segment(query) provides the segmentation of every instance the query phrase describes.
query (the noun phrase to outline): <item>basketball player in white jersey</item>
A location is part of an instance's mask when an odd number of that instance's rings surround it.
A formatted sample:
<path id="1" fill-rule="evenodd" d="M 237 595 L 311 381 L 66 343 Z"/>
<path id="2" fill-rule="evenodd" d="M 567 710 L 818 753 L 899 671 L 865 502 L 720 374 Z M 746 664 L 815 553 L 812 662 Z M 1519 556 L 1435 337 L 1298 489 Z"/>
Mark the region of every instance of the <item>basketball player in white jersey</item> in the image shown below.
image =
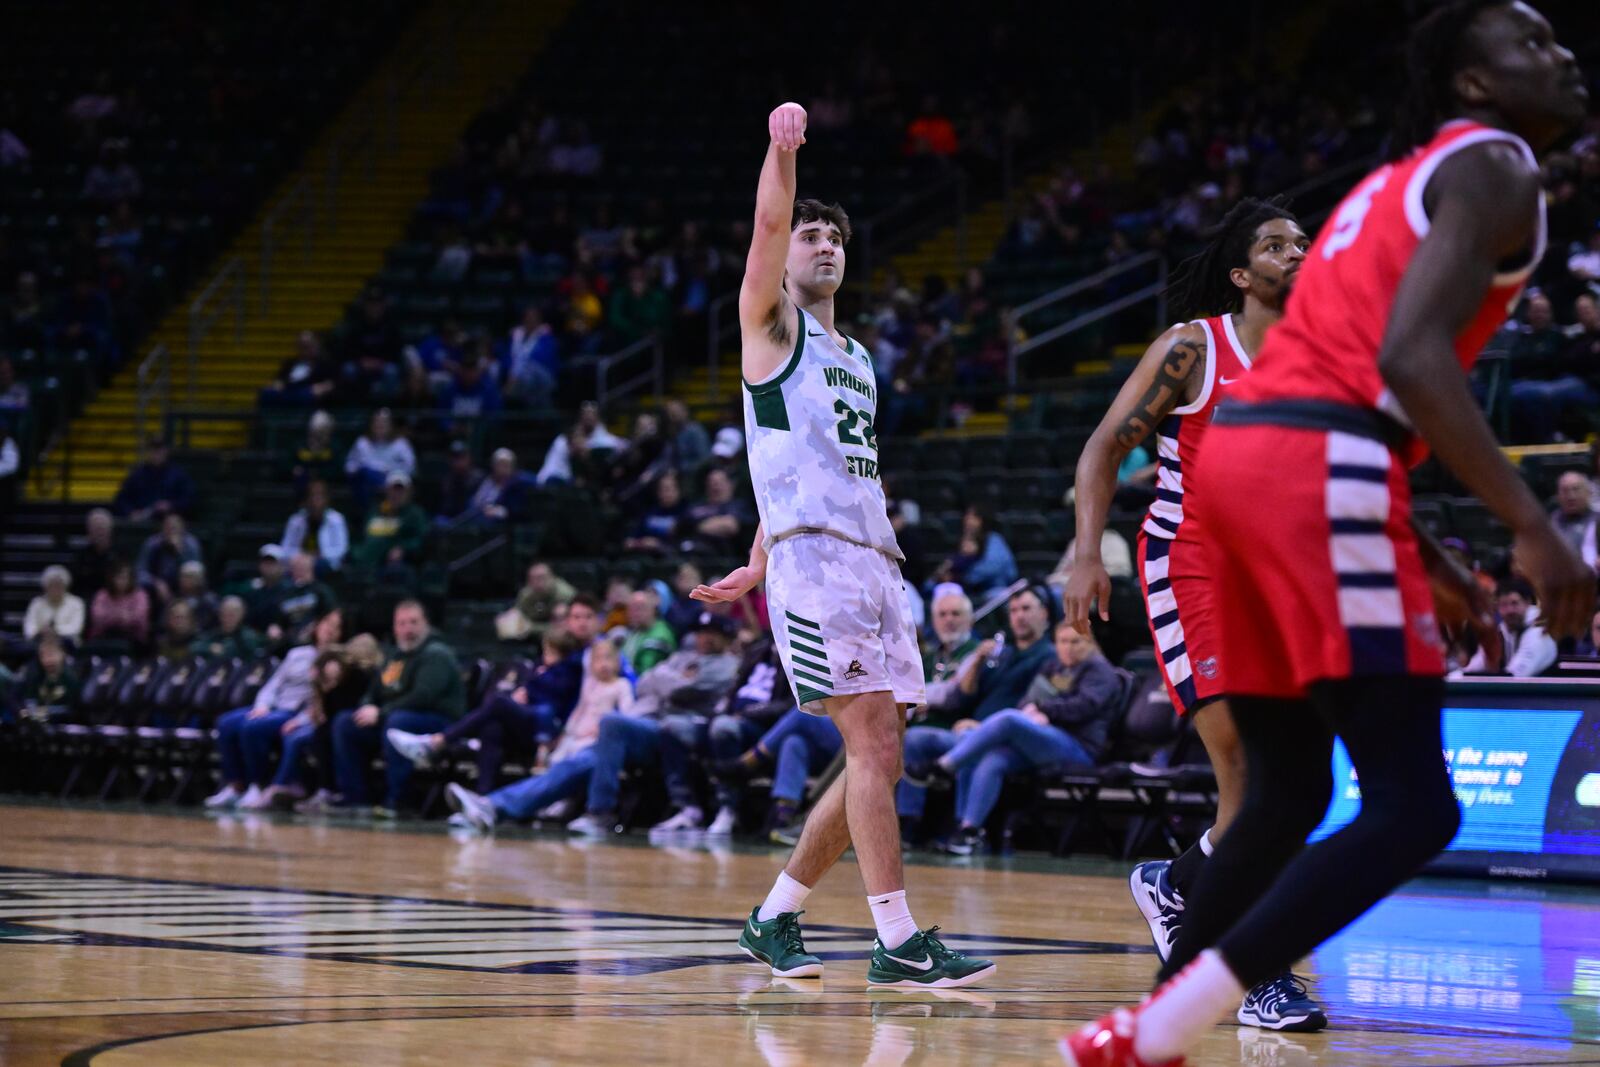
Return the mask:
<path id="1" fill-rule="evenodd" d="M 758 184 L 752 242 L 740 295 L 743 391 L 750 468 L 761 518 L 748 565 L 691 594 L 702 601 L 732 601 L 765 580 L 774 637 L 802 710 L 831 717 L 843 736 L 847 768 L 816 803 L 799 842 L 765 902 L 750 912 L 739 947 L 782 977 L 821 976 L 823 961 L 805 951 L 798 922 L 804 898 L 853 842 L 877 933 L 867 979 L 872 986 L 937 988 L 967 985 L 993 973 L 994 964 L 953 951 L 913 920 L 906 899 L 893 790 L 901 775 L 905 711 L 925 698 L 919 650 L 898 562 L 903 558 L 887 515 L 877 462 L 875 378 L 869 353 L 835 327 L 833 299 L 842 282 L 850 222 L 841 207 L 795 198 L 797 150 L 805 143 L 806 111 L 786 102 L 769 115 L 770 141 Z"/>

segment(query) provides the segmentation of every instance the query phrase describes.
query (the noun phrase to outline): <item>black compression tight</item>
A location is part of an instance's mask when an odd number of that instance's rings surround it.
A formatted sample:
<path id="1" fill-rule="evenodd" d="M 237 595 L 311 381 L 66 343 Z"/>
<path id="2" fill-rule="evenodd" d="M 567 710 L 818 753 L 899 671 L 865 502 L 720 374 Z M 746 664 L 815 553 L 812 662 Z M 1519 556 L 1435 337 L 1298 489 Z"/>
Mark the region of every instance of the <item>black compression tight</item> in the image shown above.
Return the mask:
<path id="1" fill-rule="evenodd" d="M 1315 685 L 1308 701 L 1237 697 L 1229 699 L 1248 762 L 1246 798 L 1242 811 L 1202 868 L 1187 900 L 1181 932 L 1160 977 L 1163 982 L 1213 945 L 1246 988 L 1282 971 L 1361 915 L 1409 878 L 1450 841 L 1459 826 L 1459 813 L 1443 758 L 1440 722 L 1444 685 L 1439 679 L 1402 676 L 1342 680 Z M 1332 792 L 1331 758 L 1334 735 L 1343 739 L 1361 783 L 1362 803 L 1358 817 L 1335 835 L 1308 847 L 1303 843 L 1325 814 Z"/>

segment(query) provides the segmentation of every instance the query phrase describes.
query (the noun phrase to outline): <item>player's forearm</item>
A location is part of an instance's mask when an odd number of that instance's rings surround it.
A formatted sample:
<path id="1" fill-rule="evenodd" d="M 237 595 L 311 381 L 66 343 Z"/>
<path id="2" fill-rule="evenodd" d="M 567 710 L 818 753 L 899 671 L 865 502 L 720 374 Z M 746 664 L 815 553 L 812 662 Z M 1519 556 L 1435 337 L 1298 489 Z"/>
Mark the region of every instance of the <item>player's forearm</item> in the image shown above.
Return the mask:
<path id="1" fill-rule="evenodd" d="M 1076 543 L 1074 562 L 1098 562 L 1101 556 L 1101 541 L 1106 525 L 1111 501 L 1115 493 L 1117 469 L 1124 457 L 1116 454 L 1120 449 L 1114 442 L 1101 442 L 1098 430 L 1086 446 L 1077 465 L 1074 496 Z"/>
<path id="2" fill-rule="evenodd" d="M 780 150 L 776 144 L 769 143 L 758 183 L 754 224 L 754 231 L 757 241 L 764 235 L 781 234 L 787 240 L 793 209 L 796 187 L 796 152 Z"/>
<path id="3" fill-rule="evenodd" d="M 1419 433 L 1445 467 L 1500 520 L 1517 532 L 1547 521 L 1538 501 L 1499 449 L 1498 444 L 1473 399 L 1456 362 L 1448 337 L 1419 339 L 1407 358 L 1379 362 L 1384 379 Z"/>
<path id="4" fill-rule="evenodd" d="M 767 553 L 764 543 L 765 537 L 764 522 L 758 524 L 753 540 L 749 558 L 748 566 L 764 572 L 767 564 Z"/>

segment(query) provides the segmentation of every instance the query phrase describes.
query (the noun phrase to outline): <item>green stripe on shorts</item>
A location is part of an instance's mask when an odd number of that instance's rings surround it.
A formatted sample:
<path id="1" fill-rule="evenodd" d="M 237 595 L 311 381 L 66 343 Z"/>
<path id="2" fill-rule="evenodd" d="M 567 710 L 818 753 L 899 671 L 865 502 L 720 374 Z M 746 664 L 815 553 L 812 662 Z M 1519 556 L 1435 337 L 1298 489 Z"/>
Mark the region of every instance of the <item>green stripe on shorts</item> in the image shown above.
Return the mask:
<path id="1" fill-rule="evenodd" d="M 806 634 L 801 634 L 791 630 L 789 636 L 790 645 L 793 649 L 826 659 L 825 644 L 819 639 Z"/>
<path id="2" fill-rule="evenodd" d="M 798 687 L 798 702 L 804 704 L 818 702 L 822 701 L 828 698 L 830 694 L 803 686 Z"/>
<path id="3" fill-rule="evenodd" d="M 792 653 L 792 660 L 797 668 L 801 667 L 815 671 L 826 677 L 831 677 L 831 671 L 829 667 L 824 664 L 818 663 L 803 659 L 796 653 Z"/>
<path id="4" fill-rule="evenodd" d="M 797 667 L 793 671 L 794 679 L 808 681 L 827 689 L 833 689 L 833 683 L 829 680 L 805 673 Z"/>
<path id="5" fill-rule="evenodd" d="M 821 627 L 819 623 L 799 617 L 793 613 L 786 610 L 784 615 L 792 622 L 811 629 L 817 631 L 817 637 L 821 636 Z"/>

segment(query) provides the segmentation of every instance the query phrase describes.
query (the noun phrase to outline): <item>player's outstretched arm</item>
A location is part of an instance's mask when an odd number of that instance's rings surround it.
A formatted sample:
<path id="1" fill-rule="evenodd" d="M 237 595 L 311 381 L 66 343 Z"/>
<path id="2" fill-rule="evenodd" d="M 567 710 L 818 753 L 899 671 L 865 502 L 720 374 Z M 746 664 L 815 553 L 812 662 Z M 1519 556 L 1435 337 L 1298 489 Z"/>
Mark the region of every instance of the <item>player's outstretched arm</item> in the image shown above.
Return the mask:
<path id="1" fill-rule="evenodd" d="M 691 599 L 709 603 L 735 601 L 764 580 L 767 564 L 767 553 L 764 546 L 764 523 L 758 525 L 752 546 L 749 561 L 745 566 L 736 569 L 720 580 L 710 584 L 697 586 L 690 594 Z"/>
<path id="2" fill-rule="evenodd" d="M 794 346 L 795 317 L 792 304 L 783 287 L 796 187 L 796 152 L 805 141 L 806 113 L 799 104 L 783 103 L 769 115 L 769 144 L 758 183 L 752 238 L 739 299 L 743 346 L 743 372 L 748 381 L 759 381 L 769 376 Z"/>
<path id="3" fill-rule="evenodd" d="M 1089 613 L 1096 602 L 1101 620 L 1109 619 L 1110 580 L 1101 560 L 1100 546 L 1116 484 L 1117 471 L 1124 460 L 1175 409 L 1191 399 L 1202 376 L 1207 356 L 1204 331 L 1195 324 L 1179 324 L 1168 329 L 1147 349 L 1084 448 L 1077 465 L 1075 482 L 1076 542 L 1073 567 L 1063 594 L 1066 618 L 1085 636 L 1090 632 Z"/>
<path id="4" fill-rule="evenodd" d="M 1514 532 L 1514 558 L 1540 593 L 1546 630 L 1556 637 L 1582 633 L 1594 601 L 1594 574 L 1552 528 L 1535 497 L 1501 452 L 1458 367 L 1453 341 L 1480 307 L 1499 264 L 1530 251 L 1540 187 L 1539 175 L 1509 145 L 1490 143 L 1465 149 L 1445 162 L 1429 184 L 1431 228 L 1414 255 L 1399 286 L 1378 360 L 1381 376 L 1419 432 L 1445 466 Z"/>

